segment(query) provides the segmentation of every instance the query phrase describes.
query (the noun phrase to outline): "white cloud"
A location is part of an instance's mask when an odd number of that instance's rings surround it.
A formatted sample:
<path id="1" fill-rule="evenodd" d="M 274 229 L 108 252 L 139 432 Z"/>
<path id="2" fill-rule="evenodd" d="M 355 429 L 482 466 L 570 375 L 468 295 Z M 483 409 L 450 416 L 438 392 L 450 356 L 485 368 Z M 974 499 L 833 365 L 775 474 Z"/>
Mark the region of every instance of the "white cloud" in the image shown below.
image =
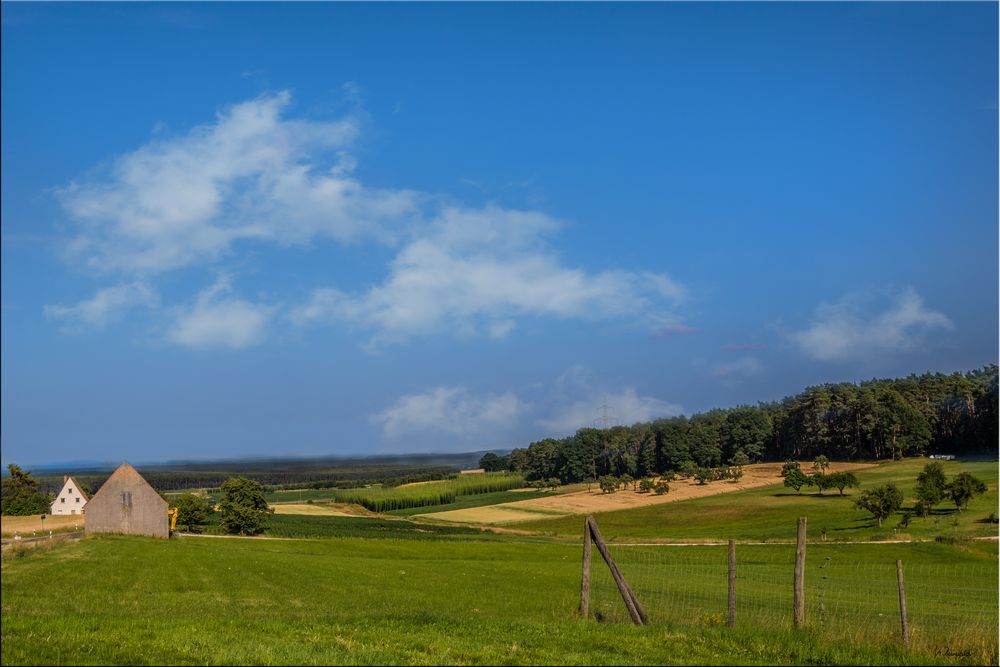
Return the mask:
<path id="1" fill-rule="evenodd" d="M 125 310 L 139 306 L 151 307 L 156 305 L 158 299 L 155 293 L 143 282 L 137 281 L 98 290 L 92 298 L 80 302 L 72 306 L 57 305 L 45 305 L 44 310 L 47 317 L 63 321 L 71 326 L 78 325 L 96 328 L 101 328 L 122 315 Z"/>
<path id="2" fill-rule="evenodd" d="M 255 304 L 231 295 L 231 281 L 228 276 L 220 276 L 216 283 L 201 292 L 192 307 L 178 311 L 174 324 L 166 336 L 169 341 L 183 346 L 195 348 L 224 347 L 239 349 L 255 345 L 262 341 L 265 329 L 278 306 Z"/>
<path id="3" fill-rule="evenodd" d="M 386 438 L 393 439 L 415 433 L 439 433 L 468 438 L 494 436 L 497 429 L 508 430 L 526 408 L 519 398 L 512 393 L 478 396 L 461 387 L 449 387 L 441 386 L 422 393 L 402 396 L 395 403 L 371 418 L 373 422 L 380 425 Z"/>
<path id="4" fill-rule="evenodd" d="M 483 331 L 494 337 L 504 337 L 515 327 L 517 317 L 532 316 L 597 320 L 619 318 L 631 321 L 654 320 L 685 298 L 685 288 L 662 274 L 617 271 L 590 272 L 564 265 L 543 241 L 544 235 L 559 228 L 559 222 L 541 213 L 509 210 L 492 206 L 477 210 L 446 208 L 423 235 L 408 242 L 392 262 L 386 280 L 359 296 L 332 289 L 316 289 L 309 300 L 292 315 L 297 322 L 356 323 L 374 330 L 376 341 L 399 341 L 415 335 L 427 335 L 448 331 L 470 334 Z"/>
<path id="5" fill-rule="evenodd" d="M 823 303 L 816 309 L 811 323 L 806 329 L 789 334 L 790 340 L 809 356 L 822 361 L 842 361 L 869 357 L 874 354 L 901 352 L 912 350 L 922 343 L 928 333 L 937 330 L 951 330 L 953 326 L 949 318 L 942 313 L 925 307 L 922 297 L 912 287 L 888 299 L 881 309 L 872 307 L 877 295 L 871 294 L 848 295 L 836 303 Z"/>
<path id="6" fill-rule="evenodd" d="M 306 242 L 315 237 L 329 237 L 343 242 L 369 238 L 389 238 L 396 232 L 391 228 L 415 213 L 418 195 L 408 190 L 383 190 L 367 188 L 351 176 L 355 162 L 344 150 L 357 135 L 357 124 L 349 119 L 333 122 L 283 119 L 292 96 L 286 91 L 237 104 L 219 113 L 213 123 L 196 127 L 183 136 L 157 140 L 116 159 L 99 176 L 64 187 L 59 193 L 60 201 L 80 229 L 70 246 L 70 255 L 82 259 L 93 269 L 154 273 L 214 259 L 229 253 L 237 240 L 254 240 L 288 244 Z"/>
<path id="7" fill-rule="evenodd" d="M 292 98 L 286 90 L 233 105 L 219 112 L 213 121 L 176 136 L 158 136 L 139 149 L 113 159 L 103 170 L 59 190 L 58 195 L 75 227 L 68 254 L 93 270 L 115 272 L 146 280 L 183 267 L 215 263 L 261 244 L 282 247 L 326 238 L 339 243 L 381 243 L 397 249 L 381 281 L 365 289 L 341 285 L 313 285 L 308 299 L 289 314 L 293 324 L 353 325 L 369 333 L 371 345 L 403 341 L 414 336 L 449 334 L 508 338 L 525 317 L 620 321 L 629 325 L 660 326 L 676 321 L 672 310 L 686 299 L 687 288 L 660 272 L 589 269 L 567 263 L 547 242 L 564 224 L 542 212 L 506 209 L 495 205 L 471 208 L 449 203 L 444 197 L 403 189 L 369 188 L 354 177 L 355 159 L 347 152 L 360 130 L 353 117 L 328 122 L 286 117 Z M 241 348 L 259 341 L 270 309 L 232 298 L 207 303 L 201 296 L 192 311 L 181 317 L 168 338 L 186 345 L 216 344 Z"/>

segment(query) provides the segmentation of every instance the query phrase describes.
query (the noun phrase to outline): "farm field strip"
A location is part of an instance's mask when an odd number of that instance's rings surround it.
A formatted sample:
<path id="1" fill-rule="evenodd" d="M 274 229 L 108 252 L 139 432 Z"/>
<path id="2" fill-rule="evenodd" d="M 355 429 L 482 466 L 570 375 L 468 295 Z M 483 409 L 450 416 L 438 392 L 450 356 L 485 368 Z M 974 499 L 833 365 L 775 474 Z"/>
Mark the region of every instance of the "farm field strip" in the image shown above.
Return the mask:
<path id="1" fill-rule="evenodd" d="M 47 515 L 43 521 L 41 515 L 19 516 L 10 516 L 6 515 L 0 518 L 0 532 L 5 537 L 13 536 L 15 532 L 23 537 L 30 537 L 33 531 L 39 535 L 46 534 L 50 531 L 57 532 L 69 532 L 84 529 L 84 515 Z"/>

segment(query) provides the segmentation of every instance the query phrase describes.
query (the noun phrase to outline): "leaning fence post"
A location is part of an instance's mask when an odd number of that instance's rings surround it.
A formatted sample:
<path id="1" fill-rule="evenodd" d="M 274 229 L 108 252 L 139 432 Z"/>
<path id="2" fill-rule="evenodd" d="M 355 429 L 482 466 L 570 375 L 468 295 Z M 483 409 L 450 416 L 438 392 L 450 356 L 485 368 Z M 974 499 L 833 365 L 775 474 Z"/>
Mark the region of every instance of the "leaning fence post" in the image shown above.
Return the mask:
<path id="1" fill-rule="evenodd" d="M 644 625 L 648 620 L 645 611 L 626 582 L 614 561 L 596 523 L 592 517 L 588 517 L 587 524 L 591 532 L 594 544 L 607 564 L 633 622 L 637 625 Z"/>
<path id="2" fill-rule="evenodd" d="M 585 620 L 589 617 L 590 586 L 590 570 L 592 549 L 591 534 L 589 517 L 585 520 L 584 531 L 582 576 L 581 587 L 580 617 Z"/>
<path id="3" fill-rule="evenodd" d="M 902 560 L 897 560 L 896 564 L 897 568 L 897 574 L 901 627 L 903 644 L 908 650 L 910 647 L 910 637 L 909 633 L 904 576 Z"/>
<path id="4" fill-rule="evenodd" d="M 736 603 L 735 599 L 736 591 L 736 568 L 735 541 L 730 539 L 728 543 L 728 616 L 727 622 L 729 627 L 735 627 L 736 613 Z"/>
<path id="5" fill-rule="evenodd" d="M 804 587 L 804 570 L 806 550 L 806 529 L 807 521 L 806 517 L 800 517 L 798 521 L 796 551 L 796 557 L 794 569 L 793 621 L 796 628 L 802 627 L 805 622 Z"/>

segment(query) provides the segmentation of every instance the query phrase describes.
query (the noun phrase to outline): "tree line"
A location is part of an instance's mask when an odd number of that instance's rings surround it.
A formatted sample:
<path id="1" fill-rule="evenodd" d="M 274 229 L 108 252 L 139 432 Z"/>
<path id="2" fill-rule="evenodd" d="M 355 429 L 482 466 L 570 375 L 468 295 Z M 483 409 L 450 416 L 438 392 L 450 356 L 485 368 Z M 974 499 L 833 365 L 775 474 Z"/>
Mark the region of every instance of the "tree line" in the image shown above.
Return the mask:
<path id="1" fill-rule="evenodd" d="M 524 474 L 530 480 L 557 478 L 565 483 L 595 480 L 605 476 L 640 478 L 695 468 L 710 469 L 731 464 L 740 453 L 752 462 L 813 459 L 819 455 L 837 460 L 880 460 L 935 453 L 996 455 L 998 436 L 998 366 L 994 364 L 964 373 L 928 373 L 896 379 L 875 379 L 859 383 L 823 384 L 774 402 L 746 405 L 604 429 L 580 428 L 574 435 L 561 439 L 547 438 L 513 450 L 506 457 L 488 452 L 479 463 L 487 471 L 507 470 Z"/>

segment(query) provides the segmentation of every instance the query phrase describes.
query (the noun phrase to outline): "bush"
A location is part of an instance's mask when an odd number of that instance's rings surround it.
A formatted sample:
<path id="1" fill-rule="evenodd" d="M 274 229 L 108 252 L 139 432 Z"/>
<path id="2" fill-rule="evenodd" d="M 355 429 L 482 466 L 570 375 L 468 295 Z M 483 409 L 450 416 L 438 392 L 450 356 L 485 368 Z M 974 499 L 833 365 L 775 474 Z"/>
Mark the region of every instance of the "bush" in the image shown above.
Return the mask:
<path id="1" fill-rule="evenodd" d="M 651 492 L 655 487 L 654 483 L 651 479 L 645 478 L 640 481 L 640 492 L 647 493 Z"/>
<path id="2" fill-rule="evenodd" d="M 666 494 L 669 490 L 669 486 L 665 481 L 660 481 L 655 484 L 654 488 L 654 492 L 658 495 Z"/>
<path id="3" fill-rule="evenodd" d="M 713 470 L 706 468 L 698 467 L 694 475 L 700 485 L 703 485 L 715 479 L 715 474 Z"/>
<path id="4" fill-rule="evenodd" d="M 189 532 L 196 533 L 201 532 L 207 523 L 212 510 L 212 505 L 208 498 L 203 497 L 190 493 L 184 493 L 177 497 L 174 504 L 178 511 L 177 526 L 185 526 Z"/>

